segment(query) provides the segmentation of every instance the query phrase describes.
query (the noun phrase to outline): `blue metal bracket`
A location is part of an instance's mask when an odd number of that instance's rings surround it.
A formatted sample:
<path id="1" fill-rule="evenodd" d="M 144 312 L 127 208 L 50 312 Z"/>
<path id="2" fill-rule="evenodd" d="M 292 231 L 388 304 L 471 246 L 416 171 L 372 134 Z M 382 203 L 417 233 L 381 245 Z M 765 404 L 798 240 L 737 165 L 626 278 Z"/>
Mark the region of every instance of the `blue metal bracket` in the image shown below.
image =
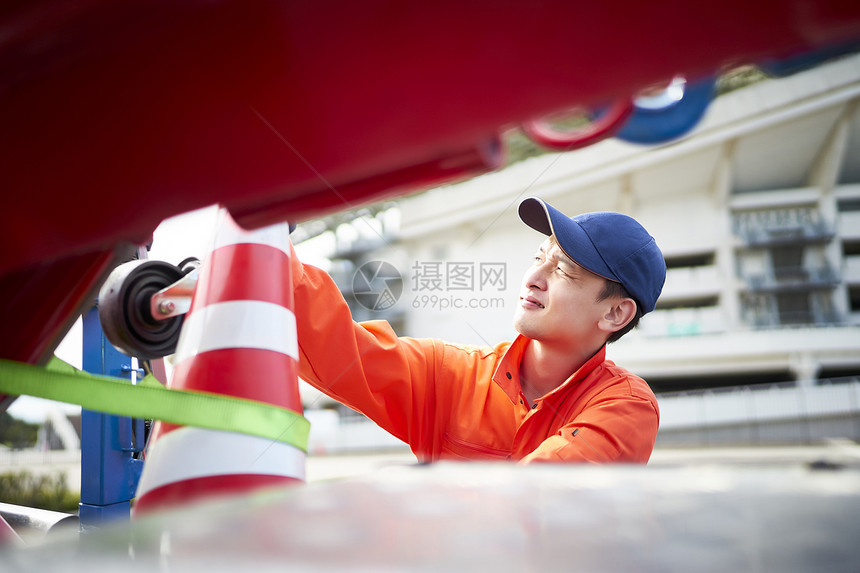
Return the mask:
<path id="1" fill-rule="evenodd" d="M 144 449 L 144 421 L 86 410 L 82 413 L 81 501 L 79 507 L 79 517 L 82 529 L 100 526 L 110 520 L 129 519 L 131 507 L 144 462 L 134 456 Z M 130 379 L 132 370 L 131 358 L 117 351 L 105 338 L 99 320 L 97 308 L 93 308 L 83 317 L 83 370 L 94 374 Z"/>

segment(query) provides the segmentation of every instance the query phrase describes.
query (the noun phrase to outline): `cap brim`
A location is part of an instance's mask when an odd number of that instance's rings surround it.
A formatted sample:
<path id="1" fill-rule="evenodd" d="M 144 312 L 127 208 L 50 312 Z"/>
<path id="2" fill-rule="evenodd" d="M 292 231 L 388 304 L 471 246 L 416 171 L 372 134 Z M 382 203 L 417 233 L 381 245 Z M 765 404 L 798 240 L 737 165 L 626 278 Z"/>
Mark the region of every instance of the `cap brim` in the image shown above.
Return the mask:
<path id="1" fill-rule="evenodd" d="M 613 281 L 620 282 L 601 256 L 586 233 L 579 224 L 542 200 L 535 197 L 530 197 L 521 202 L 518 209 L 518 213 L 522 221 L 530 227 L 547 236 L 554 235 L 561 249 L 568 257 L 587 270 L 602 277 Z"/>
<path id="2" fill-rule="evenodd" d="M 543 234 L 548 236 L 552 234 L 552 230 L 546 205 L 543 201 L 537 198 L 532 197 L 526 199 L 521 202 L 518 208 L 518 214 L 522 221 L 532 228 Z"/>

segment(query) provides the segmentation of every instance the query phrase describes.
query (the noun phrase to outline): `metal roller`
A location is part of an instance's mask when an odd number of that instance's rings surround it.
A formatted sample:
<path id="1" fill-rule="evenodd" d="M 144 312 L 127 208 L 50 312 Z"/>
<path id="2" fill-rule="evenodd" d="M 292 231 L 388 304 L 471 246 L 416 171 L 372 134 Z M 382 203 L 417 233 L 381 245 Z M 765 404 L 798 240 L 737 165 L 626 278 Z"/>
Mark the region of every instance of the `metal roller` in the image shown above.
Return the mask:
<path id="1" fill-rule="evenodd" d="M 99 318 L 106 337 L 120 352 L 146 360 L 162 357 L 175 352 L 184 316 L 154 317 L 149 303 L 154 294 L 182 279 L 185 273 L 178 267 L 159 260 L 136 260 L 118 266 L 109 276 L 99 292 Z"/>
<path id="2" fill-rule="evenodd" d="M 78 528 L 79 520 L 76 515 L 0 502 L 0 516 L 16 531 L 24 535 L 37 534 L 43 536 L 55 530 L 71 528 Z"/>

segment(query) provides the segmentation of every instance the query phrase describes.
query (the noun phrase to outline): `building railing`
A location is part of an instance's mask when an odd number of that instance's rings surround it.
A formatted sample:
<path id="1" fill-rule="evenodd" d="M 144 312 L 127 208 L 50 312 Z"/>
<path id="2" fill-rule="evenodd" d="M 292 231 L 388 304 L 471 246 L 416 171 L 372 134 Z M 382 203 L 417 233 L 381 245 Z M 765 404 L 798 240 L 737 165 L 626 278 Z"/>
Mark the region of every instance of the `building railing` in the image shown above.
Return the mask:
<path id="1" fill-rule="evenodd" d="M 811 443 L 831 438 L 860 439 L 860 379 L 852 377 L 818 382 L 813 385 L 797 385 L 792 382 L 769 385 L 756 385 L 665 394 L 657 395 L 661 413 L 660 431 L 663 444 L 684 444 L 725 443 L 747 444 L 770 443 Z"/>
<path id="2" fill-rule="evenodd" d="M 821 308 L 819 304 L 814 304 L 809 308 L 795 311 L 779 310 L 775 308 L 756 312 L 744 311 L 744 322 L 754 329 L 762 329 L 783 328 L 797 326 L 808 326 L 819 327 L 837 325 L 846 323 L 849 318 L 830 308 Z"/>
<path id="3" fill-rule="evenodd" d="M 774 226 L 770 227 L 746 225 L 739 227 L 736 231 L 746 247 L 758 247 L 797 244 L 823 243 L 831 240 L 835 235 L 835 231 L 832 225 L 819 221 L 800 224 L 794 224 L 783 226 Z"/>
<path id="4" fill-rule="evenodd" d="M 743 277 L 749 289 L 756 292 L 777 292 L 802 291 L 835 287 L 841 280 L 840 273 L 828 264 L 816 267 L 807 266 L 799 267 L 777 267 L 762 273 L 748 274 Z"/>

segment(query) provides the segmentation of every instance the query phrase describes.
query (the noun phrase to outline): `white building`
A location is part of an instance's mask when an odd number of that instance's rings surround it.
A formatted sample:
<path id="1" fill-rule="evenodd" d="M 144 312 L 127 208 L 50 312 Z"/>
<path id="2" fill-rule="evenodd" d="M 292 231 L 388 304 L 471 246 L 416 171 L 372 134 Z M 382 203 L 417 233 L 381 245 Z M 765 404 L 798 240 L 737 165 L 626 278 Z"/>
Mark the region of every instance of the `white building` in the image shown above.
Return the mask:
<path id="1" fill-rule="evenodd" d="M 860 90 L 860 55 L 853 55 L 786 78 L 766 80 L 716 98 L 700 125 L 684 139 L 661 146 L 641 147 L 611 139 L 577 152 L 541 155 L 464 183 L 434 190 L 397 202 L 401 219 L 397 233 L 384 234 L 388 244 L 366 252 L 351 243 L 349 256 L 356 261 L 386 260 L 403 275 L 402 292 L 394 306 L 366 309 L 355 303 L 356 319 L 387 318 L 404 335 L 437 337 L 465 343 L 492 344 L 515 336 L 511 323 L 520 280 L 542 238 L 519 221 L 515 208 L 525 196 L 539 196 L 567 214 L 604 210 L 620 211 L 635 217 L 653 234 L 663 251 L 670 271 L 656 311 L 642 319 L 640 328 L 609 347 L 609 358 L 644 377 L 658 394 L 663 416 L 658 444 L 814 442 L 828 437 L 860 438 Z M 355 287 L 353 266 L 333 268 L 346 292 Z M 353 223 L 360 234 L 367 221 Z"/>

